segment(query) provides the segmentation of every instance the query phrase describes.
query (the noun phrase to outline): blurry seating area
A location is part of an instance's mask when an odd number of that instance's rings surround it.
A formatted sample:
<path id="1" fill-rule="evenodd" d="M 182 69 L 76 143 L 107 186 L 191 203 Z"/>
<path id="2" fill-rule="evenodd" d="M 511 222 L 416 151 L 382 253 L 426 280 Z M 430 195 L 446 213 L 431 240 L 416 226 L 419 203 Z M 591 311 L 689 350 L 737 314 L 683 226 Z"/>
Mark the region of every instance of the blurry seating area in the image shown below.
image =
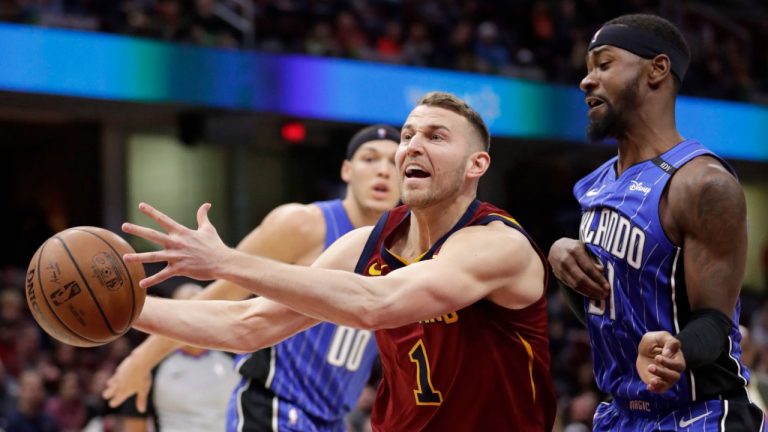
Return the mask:
<path id="1" fill-rule="evenodd" d="M 768 4 L 757 0 L 687 1 L 659 0 L 635 0 L 624 2 L 604 0 L 401 0 L 344 1 L 340 0 L 130 0 L 114 1 L 78 0 L 0 0 L 0 20 L 44 26 L 108 32 L 217 47 L 337 57 L 493 74 L 572 85 L 578 83 L 585 71 L 584 60 L 588 39 L 603 21 L 624 13 L 651 12 L 667 17 L 684 30 L 693 52 L 692 64 L 682 90 L 682 94 L 768 104 L 768 52 L 759 41 L 768 39 Z"/>

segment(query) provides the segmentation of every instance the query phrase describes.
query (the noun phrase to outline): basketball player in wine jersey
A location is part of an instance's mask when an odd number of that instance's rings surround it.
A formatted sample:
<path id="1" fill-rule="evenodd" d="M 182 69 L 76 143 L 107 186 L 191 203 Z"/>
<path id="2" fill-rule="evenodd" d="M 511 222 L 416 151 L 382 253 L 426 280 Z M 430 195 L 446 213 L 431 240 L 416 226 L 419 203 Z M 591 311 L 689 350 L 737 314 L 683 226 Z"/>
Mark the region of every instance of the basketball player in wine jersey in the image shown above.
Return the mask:
<path id="1" fill-rule="evenodd" d="M 551 431 L 556 405 L 550 373 L 545 290 L 548 277 L 544 258 L 519 224 L 507 212 L 476 200 L 477 183 L 489 167 L 489 134 L 481 116 L 463 101 L 447 93 L 430 93 L 423 97 L 409 115 L 401 131 L 401 141 L 395 158 L 403 206 L 385 214 L 375 226 L 352 231 L 326 250 L 310 268 L 287 265 L 230 249 L 221 241 L 207 217 L 209 203 L 198 210 L 198 230 L 187 229 L 145 203 L 138 207 L 162 226 L 166 233 L 128 223 L 122 229 L 164 246 L 162 251 L 125 255 L 127 262 L 169 262 L 166 268 L 141 282 L 145 288 L 175 275 L 227 279 L 263 297 L 245 302 L 186 302 L 150 298 L 135 327 L 204 346 L 247 351 L 275 343 L 288 335 L 324 321 L 375 331 L 383 372 L 371 417 L 374 431 L 458 430 Z"/>

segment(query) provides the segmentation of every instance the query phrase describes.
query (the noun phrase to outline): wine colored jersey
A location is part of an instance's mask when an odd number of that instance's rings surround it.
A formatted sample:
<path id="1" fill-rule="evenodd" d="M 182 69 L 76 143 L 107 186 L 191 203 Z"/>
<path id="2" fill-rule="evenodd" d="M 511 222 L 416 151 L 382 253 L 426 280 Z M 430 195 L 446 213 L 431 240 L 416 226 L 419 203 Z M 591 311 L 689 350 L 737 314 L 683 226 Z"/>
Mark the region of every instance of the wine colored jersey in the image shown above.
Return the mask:
<path id="1" fill-rule="evenodd" d="M 554 420 L 556 401 L 551 380 L 546 311 L 546 296 L 529 306 L 518 310 L 507 309 L 486 300 L 481 300 L 462 309 L 428 320 L 376 331 L 376 339 L 381 357 L 383 378 L 378 390 L 372 416 L 373 431 L 550 431 Z M 406 227 L 411 212 L 405 205 L 384 214 L 370 235 L 356 269 L 357 273 L 370 277 L 380 276 L 409 264 L 389 250 L 395 232 Z M 456 231 L 465 227 L 499 221 L 525 234 L 521 226 L 505 212 L 487 203 L 474 201 L 454 227 L 416 261 L 431 259 L 436 256 L 445 240 Z M 543 262 L 545 258 L 531 241 Z"/>

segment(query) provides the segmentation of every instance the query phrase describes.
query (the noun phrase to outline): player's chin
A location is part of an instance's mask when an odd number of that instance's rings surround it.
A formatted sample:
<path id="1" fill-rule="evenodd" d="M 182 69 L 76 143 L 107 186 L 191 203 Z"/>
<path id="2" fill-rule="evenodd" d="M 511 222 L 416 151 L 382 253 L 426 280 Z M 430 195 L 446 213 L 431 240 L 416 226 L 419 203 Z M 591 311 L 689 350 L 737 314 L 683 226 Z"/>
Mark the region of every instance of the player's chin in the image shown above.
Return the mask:
<path id="1" fill-rule="evenodd" d="M 397 199 L 393 197 L 369 197 L 366 203 L 366 207 L 373 211 L 379 212 L 383 212 L 389 210 L 394 207 L 397 203 Z"/>

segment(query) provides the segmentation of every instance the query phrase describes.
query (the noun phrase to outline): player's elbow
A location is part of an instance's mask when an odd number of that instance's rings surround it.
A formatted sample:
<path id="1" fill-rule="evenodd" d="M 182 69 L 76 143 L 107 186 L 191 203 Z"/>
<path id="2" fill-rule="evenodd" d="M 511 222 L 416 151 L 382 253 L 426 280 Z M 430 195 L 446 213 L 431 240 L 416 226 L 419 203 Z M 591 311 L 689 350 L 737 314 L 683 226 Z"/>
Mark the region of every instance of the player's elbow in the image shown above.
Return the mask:
<path id="1" fill-rule="evenodd" d="M 231 304 L 232 311 L 228 316 L 233 318 L 230 325 L 231 331 L 223 337 L 221 343 L 224 350 L 238 354 L 244 354 L 254 352 L 271 345 L 265 336 L 266 332 L 262 330 L 265 324 L 261 322 L 263 318 L 253 313 L 247 302 L 239 301 Z"/>
<path id="2" fill-rule="evenodd" d="M 355 308 L 349 324 L 353 327 L 361 329 L 373 331 L 385 328 L 389 315 L 388 310 L 390 309 L 388 305 L 388 299 L 372 297 L 364 300 Z"/>

